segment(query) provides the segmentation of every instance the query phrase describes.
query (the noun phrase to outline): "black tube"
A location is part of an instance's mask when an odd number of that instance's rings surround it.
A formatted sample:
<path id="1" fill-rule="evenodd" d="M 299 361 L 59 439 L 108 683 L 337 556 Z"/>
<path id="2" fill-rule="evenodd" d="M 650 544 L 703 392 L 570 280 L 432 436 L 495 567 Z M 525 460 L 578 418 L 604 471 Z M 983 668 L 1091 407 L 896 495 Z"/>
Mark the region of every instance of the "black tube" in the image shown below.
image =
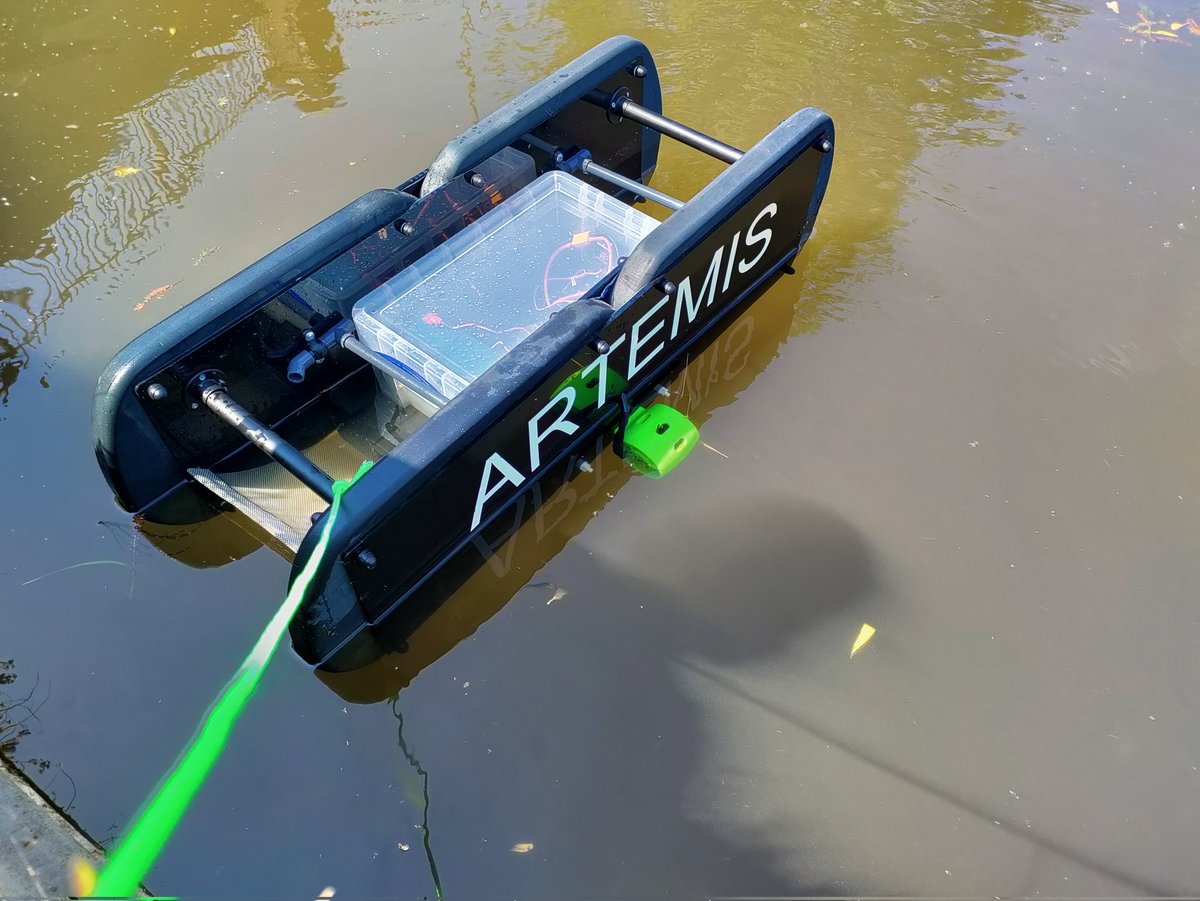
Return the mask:
<path id="1" fill-rule="evenodd" d="M 637 122 L 662 134 L 710 155 L 727 163 L 733 163 L 742 157 L 743 152 L 729 145 L 666 117 L 660 115 L 623 96 L 619 96 L 613 99 L 611 108 L 614 113 Z"/>
<path id="2" fill-rule="evenodd" d="M 206 407 L 297 478 L 325 501 L 331 503 L 333 499 L 332 478 L 317 466 L 300 451 L 276 433 L 258 421 L 253 415 L 230 396 L 223 383 L 217 382 L 201 390 L 200 397 Z"/>

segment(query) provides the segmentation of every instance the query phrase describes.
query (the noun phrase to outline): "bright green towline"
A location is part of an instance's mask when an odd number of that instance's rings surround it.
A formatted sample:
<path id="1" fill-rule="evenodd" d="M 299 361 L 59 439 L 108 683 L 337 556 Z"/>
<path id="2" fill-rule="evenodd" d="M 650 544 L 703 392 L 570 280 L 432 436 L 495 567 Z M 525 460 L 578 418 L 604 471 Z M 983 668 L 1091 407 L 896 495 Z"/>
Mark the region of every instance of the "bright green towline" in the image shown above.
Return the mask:
<path id="1" fill-rule="evenodd" d="M 136 895 L 143 881 L 226 746 L 233 728 L 261 679 L 291 620 L 305 597 L 327 550 L 332 527 L 339 512 L 342 494 L 371 467 L 366 461 L 351 481 L 334 481 L 331 507 L 317 544 L 284 600 L 251 651 L 204 716 L 188 744 L 137 815 L 126 837 L 118 846 L 99 876 L 92 896 L 98 898 L 128 898 Z"/>

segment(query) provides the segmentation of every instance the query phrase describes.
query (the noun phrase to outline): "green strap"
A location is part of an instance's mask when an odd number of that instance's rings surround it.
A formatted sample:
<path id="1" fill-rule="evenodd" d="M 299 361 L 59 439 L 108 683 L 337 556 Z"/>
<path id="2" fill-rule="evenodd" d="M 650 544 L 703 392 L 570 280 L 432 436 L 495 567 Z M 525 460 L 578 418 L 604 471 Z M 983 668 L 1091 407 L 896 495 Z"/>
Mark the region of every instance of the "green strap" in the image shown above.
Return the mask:
<path id="1" fill-rule="evenodd" d="M 343 493 L 371 467 L 367 461 L 350 481 L 334 481 L 332 503 L 317 545 L 277 611 L 251 651 L 204 716 L 188 744 L 134 819 L 133 824 L 98 877 L 92 898 L 128 898 L 137 894 L 143 881 L 226 746 L 233 728 L 261 679 L 289 624 L 306 595 L 328 548 L 331 531 L 338 514 Z"/>

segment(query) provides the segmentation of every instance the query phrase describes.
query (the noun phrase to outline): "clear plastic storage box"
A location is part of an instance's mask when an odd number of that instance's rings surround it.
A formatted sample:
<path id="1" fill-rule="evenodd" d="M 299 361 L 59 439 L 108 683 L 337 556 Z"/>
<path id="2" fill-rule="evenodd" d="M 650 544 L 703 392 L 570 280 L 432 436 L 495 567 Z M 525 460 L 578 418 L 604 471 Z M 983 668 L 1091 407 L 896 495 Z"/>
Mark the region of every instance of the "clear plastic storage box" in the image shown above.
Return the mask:
<path id="1" fill-rule="evenodd" d="M 546 321 L 554 311 L 583 296 L 660 223 L 656 220 L 563 172 L 544 174 L 354 304 L 353 317 L 360 341 L 399 362 L 451 398 Z M 383 382 L 395 394 L 393 380 Z"/>

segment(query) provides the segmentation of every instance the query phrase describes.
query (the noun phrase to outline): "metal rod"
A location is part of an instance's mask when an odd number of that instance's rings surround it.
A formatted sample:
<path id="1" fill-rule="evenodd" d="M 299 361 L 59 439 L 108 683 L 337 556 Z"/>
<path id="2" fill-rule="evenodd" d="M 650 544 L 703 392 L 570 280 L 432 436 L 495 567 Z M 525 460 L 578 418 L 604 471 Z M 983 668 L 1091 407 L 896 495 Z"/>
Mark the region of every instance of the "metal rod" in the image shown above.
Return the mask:
<path id="1" fill-rule="evenodd" d="M 339 339 L 344 348 L 398 381 L 424 401 L 438 408 L 444 406 L 449 402 L 447 398 L 431 386 L 422 382 L 410 373 L 387 357 L 368 348 L 350 333 Z"/>
<path id="2" fill-rule="evenodd" d="M 611 108 L 614 113 L 632 120 L 721 160 L 727 163 L 733 163 L 742 157 L 743 152 L 729 145 L 666 117 L 660 115 L 623 96 L 618 96 L 611 101 Z"/>
<path id="3" fill-rule="evenodd" d="M 660 204 L 665 207 L 677 211 L 683 208 L 684 202 L 617 173 L 602 166 L 587 158 L 581 165 L 581 171 L 585 174 L 590 175 Z"/>
<path id="4" fill-rule="evenodd" d="M 532 147 L 544 153 L 553 158 L 556 153 L 561 153 L 559 148 L 552 144 L 530 133 L 526 133 L 520 138 Z"/>
<path id="5" fill-rule="evenodd" d="M 318 467 L 299 450 L 276 433 L 258 421 L 252 414 L 229 395 L 224 384 L 218 381 L 200 390 L 200 398 L 207 408 L 232 427 L 297 478 L 325 501 L 331 503 L 333 499 L 332 478 Z"/>

